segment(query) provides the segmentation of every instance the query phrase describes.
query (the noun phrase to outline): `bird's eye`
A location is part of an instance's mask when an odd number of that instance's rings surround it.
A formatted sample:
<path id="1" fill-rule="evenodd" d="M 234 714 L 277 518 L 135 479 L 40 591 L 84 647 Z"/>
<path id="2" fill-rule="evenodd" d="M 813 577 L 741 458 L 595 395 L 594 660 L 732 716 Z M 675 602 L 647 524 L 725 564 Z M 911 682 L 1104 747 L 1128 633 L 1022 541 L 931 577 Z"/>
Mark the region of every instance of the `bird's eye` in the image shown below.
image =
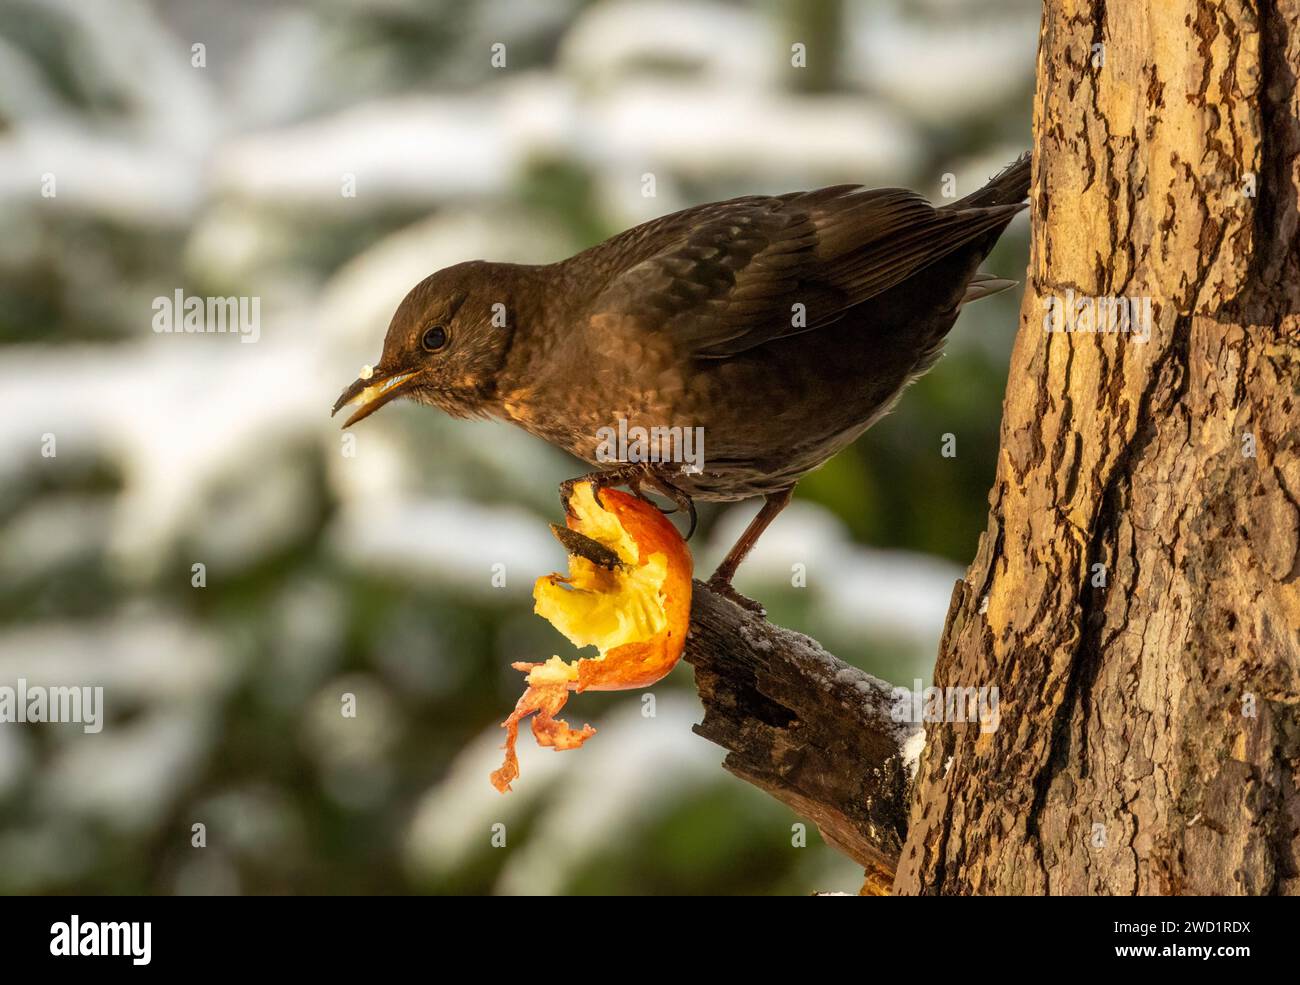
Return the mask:
<path id="1" fill-rule="evenodd" d="M 446 328 L 440 325 L 435 325 L 428 328 L 423 335 L 422 342 L 423 347 L 426 351 L 435 352 L 445 347 L 449 338 Z"/>

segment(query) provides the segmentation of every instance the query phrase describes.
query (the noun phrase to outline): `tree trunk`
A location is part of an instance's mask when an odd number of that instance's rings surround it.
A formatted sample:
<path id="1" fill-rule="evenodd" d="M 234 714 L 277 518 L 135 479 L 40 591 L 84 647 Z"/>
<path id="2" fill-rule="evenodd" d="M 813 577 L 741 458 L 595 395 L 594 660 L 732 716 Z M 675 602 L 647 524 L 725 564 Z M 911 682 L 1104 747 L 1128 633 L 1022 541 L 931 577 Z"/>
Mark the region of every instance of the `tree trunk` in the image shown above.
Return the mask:
<path id="1" fill-rule="evenodd" d="M 929 724 L 895 885 L 896 893 L 1297 893 L 1300 888 L 1300 253 L 1296 232 L 1300 191 L 1300 0 L 1094 3 L 1048 0 L 1041 30 L 1032 192 L 1033 249 L 1007 394 L 988 526 L 968 575 L 955 588 L 934 677 L 937 686 L 998 687 L 997 729 L 957 723 Z M 1130 331 L 1088 331 L 1086 299 L 1136 298 Z M 1046 331 L 1055 298 L 1078 317 L 1071 331 Z M 1141 341 L 1142 299 L 1150 299 L 1150 338 Z"/>

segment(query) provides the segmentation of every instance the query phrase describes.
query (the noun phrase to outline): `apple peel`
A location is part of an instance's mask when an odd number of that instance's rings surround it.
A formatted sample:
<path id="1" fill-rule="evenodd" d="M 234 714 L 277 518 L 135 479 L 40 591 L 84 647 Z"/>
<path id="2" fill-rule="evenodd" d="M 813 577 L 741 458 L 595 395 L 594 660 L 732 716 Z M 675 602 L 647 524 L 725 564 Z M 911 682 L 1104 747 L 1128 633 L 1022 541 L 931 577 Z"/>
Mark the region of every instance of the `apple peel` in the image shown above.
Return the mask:
<path id="1" fill-rule="evenodd" d="M 602 489 L 597 500 L 594 485 L 585 482 L 575 487 L 565 528 L 553 528 L 569 554 L 569 575 L 554 573 L 538 578 L 534 587 L 535 612 L 547 619 L 577 647 L 595 646 L 597 656 L 565 661 L 557 655 L 542 663 L 518 662 L 511 666 L 526 673 L 527 688 L 502 726 L 506 731 L 504 764 L 489 777 L 494 787 L 504 794 L 520 773 L 516 749 L 520 721 L 533 714 L 532 731 L 539 745 L 561 750 L 578 748 L 597 732 L 590 724 L 576 730 L 557 717 L 571 691 L 636 689 L 652 685 L 672 670 L 682 655 L 689 624 L 693 561 L 683 537 L 653 504 L 618 490 Z"/>

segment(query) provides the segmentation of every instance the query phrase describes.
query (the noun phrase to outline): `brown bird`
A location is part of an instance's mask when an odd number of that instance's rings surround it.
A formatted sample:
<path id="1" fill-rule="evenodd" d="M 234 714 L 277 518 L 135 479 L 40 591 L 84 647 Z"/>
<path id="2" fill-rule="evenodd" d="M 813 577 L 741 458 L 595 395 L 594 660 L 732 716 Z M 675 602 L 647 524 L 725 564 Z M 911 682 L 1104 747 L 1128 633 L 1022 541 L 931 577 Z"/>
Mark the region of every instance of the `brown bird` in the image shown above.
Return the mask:
<path id="1" fill-rule="evenodd" d="M 344 390 L 333 410 L 359 402 L 345 428 L 400 396 L 435 406 L 456 417 L 497 416 L 593 464 L 599 486 L 651 484 L 694 512 L 693 500 L 734 501 L 762 495 L 765 504 L 708 582 L 711 588 L 756 609 L 730 587 L 736 569 L 805 474 L 819 467 L 887 412 L 905 387 L 934 363 L 962 305 L 1014 285 L 976 271 L 1027 196 L 1031 165 L 1027 154 L 975 193 L 938 209 L 911 190 L 843 185 L 777 196 L 748 196 L 688 209 L 644 223 L 559 263 L 533 266 L 473 261 L 436 271 L 409 291 L 391 320 L 378 366 Z M 654 436 L 620 458 L 610 435 Z M 684 470 L 682 461 L 698 450 L 702 434 L 704 455 Z"/>

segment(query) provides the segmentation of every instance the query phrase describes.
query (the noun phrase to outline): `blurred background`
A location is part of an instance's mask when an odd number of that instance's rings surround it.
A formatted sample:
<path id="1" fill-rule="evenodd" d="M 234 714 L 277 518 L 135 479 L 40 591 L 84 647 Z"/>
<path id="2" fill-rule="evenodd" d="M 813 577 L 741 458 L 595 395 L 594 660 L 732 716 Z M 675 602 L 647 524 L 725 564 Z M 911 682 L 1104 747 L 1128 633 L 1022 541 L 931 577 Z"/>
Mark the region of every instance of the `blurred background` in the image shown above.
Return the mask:
<path id="1" fill-rule="evenodd" d="M 363 424 L 349 447 L 328 408 L 363 363 L 376 362 L 387 321 L 406 290 L 436 268 L 471 258 L 547 263 L 647 218 L 708 200 L 847 182 L 914 187 L 935 199 L 965 195 L 1028 147 L 1038 12 L 1035 0 L 613 0 L 320 0 L 2 0 L 0 29 L 0 684 L 103 685 L 107 724 L 96 736 L 75 725 L 0 725 L 0 893 L 798 893 L 858 890 L 862 872 L 809 831 L 807 848 L 792 846 L 793 813 L 720 769 L 721 751 L 690 732 L 701 714 L 686 664 L 655 687 L 652 718 L 638 692 L 574 697 L 565 717 L 600 729 L 582 751 L 557 754 L 521 737 L 522 776 L 504 798 L 487 783 L 522 678 L 508 664 L 574 652 L 530 607 L 533 578 L 566 564 L 546 525 L 560 517 L 555 485 L 586 467 L 505 424 L 457 422 L 400 402 Z M 966 310 L 939 365 L 866 437 L 804 483 L 736 580 L 779 623 L 813 635 L 840 657 L 896 684 L 928 679 L 950 594 L 983 530 L 1019 290 Z M 186 295 L 260 297 L 260 338 L 153 332 L 153 298 Z M 757 506 L 703 508 L 696 569 L 708 573 Z M 1020 215 L 985 269 L 1023 279 L 1028 225 Z"/>

